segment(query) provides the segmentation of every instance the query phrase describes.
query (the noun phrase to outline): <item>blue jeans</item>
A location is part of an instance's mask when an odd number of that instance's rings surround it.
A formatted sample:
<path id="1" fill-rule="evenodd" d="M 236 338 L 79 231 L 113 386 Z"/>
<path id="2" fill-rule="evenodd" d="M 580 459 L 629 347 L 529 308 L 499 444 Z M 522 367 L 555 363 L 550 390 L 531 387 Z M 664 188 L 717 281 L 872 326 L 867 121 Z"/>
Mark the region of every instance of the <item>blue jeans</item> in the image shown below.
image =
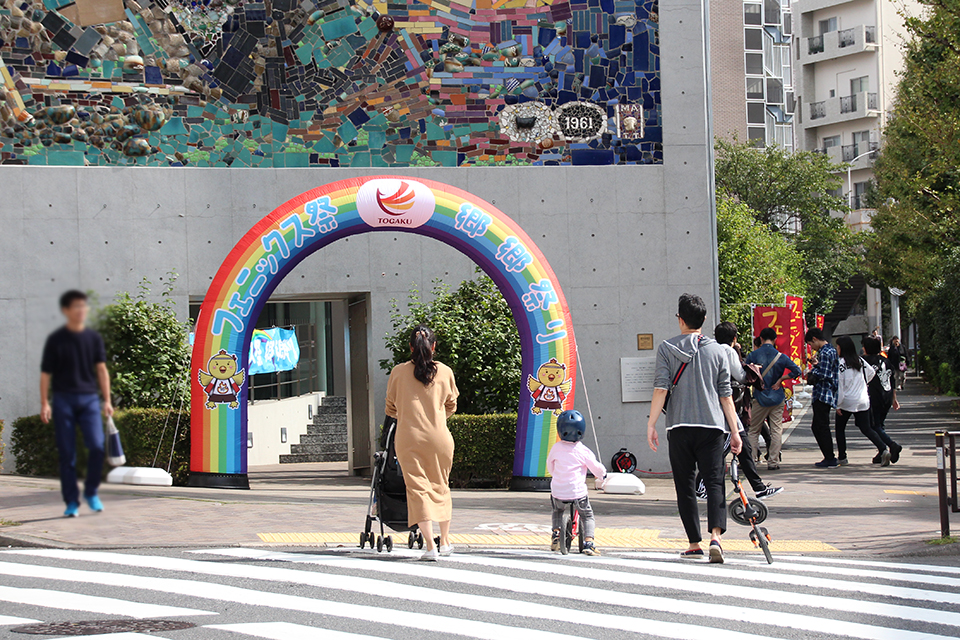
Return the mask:
<path id="1" fill-rule="evenodd" d="M 79 428 L 88 451 L 87 474 L 84 486 L 84 496 L 89 498 L 97 495 L 105 456 L 104 433 L 99 396 L 95 394 L 82 394 L 56 393 L 53 398 L 52 411 L 55 428 L 56 443 L 59 454 L 59 465 L 62 496 L 66 503 L 79 503 L 79 496 L 76 467 L 76 429 Z"/>

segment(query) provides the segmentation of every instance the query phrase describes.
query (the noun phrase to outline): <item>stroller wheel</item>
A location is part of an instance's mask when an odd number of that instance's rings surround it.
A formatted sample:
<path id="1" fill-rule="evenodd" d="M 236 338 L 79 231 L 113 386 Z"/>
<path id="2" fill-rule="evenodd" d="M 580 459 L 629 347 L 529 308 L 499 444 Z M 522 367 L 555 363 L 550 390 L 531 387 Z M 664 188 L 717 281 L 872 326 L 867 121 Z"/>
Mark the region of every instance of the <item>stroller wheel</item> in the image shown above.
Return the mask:
<path id="1" fill-rule="evenodd" d="M 376 548 L 378 553 L 382 552 L 384 544 L 384 540 L 382 536 L 377 536 L 376 543 Z"/>
<path id="2" fill-rule="evenodd" d="M 422 533 L 418 533 L 416 542 L 418 547 L 418 549 L 423 549 L 425 543 L 424 540 Z"/>
<path id="3" fill-rule="evenodd" d="M 365 532 L 361 532 L 360 535 L 360 544 L 359 546 L 361 550 L 365 547 L 367 540 L 367 535 L 369 535 Z"/>
<path id="4" fill-rule="evenodd" d="M 376 539 L 376 535 L 372 532 L 371 531 L 368 535 L 368 540 L 369 546 L 371 550 L 375 548 Z"/>
<path id="5" fill-rule="evenodd" d="M 384 545 L 388 553 L 392 552 L 393 548 L 393 541 L 392 537 L 389 535 L 385 537 L 384 541 Z"/>
<path id="6" fill-rule="evenodd" d="M 412 549 L 414 545 L 416 542 L 416 537 L 412 531 L 411 531 L 408 536 L 407 544 L 409 549 Z"/>

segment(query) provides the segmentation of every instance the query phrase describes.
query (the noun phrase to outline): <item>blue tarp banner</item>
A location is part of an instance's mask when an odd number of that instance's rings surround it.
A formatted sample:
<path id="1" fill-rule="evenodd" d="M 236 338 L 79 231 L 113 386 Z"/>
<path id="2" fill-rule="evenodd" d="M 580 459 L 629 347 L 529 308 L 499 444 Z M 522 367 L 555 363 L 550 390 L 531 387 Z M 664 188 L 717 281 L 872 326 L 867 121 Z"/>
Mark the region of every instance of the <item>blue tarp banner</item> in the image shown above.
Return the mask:
<path id="1" fill-rule="evenodd" d="M 295 331 L 291 329 L 274 328 L 265 330 L 256 329 L 252 336 L 250 348 L 248 374 L 272 373 L 291 370 L 297 367 L 300 355 L 300 350 Z"/>

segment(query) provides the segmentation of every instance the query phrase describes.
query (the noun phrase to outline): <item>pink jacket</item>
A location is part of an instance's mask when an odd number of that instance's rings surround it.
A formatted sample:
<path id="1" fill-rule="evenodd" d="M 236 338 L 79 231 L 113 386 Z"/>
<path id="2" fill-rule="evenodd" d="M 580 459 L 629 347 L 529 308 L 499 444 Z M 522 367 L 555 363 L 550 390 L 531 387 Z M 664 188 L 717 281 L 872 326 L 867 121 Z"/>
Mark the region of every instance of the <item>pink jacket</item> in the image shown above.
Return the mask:
<path id="1" fill-rule="evenodd" d="M 605 468 L 597 459 L 591 450 L 580 442 L 573 443 L 560 440 L 555 443 L 549 452 L 546 465 L 548 472 L 552 475 L 551 486 L 551 493 L 556 499 L 566 501 L 576 500 L 587 495 L 586 475 L 588 470 L 592 472 L 596 478 L 603 478 L 606 474 Z"/>

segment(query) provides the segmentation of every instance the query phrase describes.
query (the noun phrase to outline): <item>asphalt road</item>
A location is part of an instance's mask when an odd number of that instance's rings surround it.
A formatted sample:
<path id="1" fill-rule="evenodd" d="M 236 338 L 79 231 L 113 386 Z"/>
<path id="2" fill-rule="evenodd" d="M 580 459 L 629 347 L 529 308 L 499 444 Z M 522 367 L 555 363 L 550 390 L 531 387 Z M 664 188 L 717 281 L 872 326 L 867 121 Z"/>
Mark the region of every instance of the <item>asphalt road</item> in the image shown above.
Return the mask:
<path id="1" fill-rule="evenodd" d="M 749 638 L 908 640 L 960 638 L 960 560 L 957 556 L 887 561 L 864 558 L 783 556 L 770 566 L 755 554 L 730 556 L 723 566 L 683 560 L 667 553 L 609 553 L 599 558 L 554 555 L 543 551 L 477 551 L 455 555 L 436 564 L 416 562 L 417 552 L 397 548 L 390 554 L 354 549 L 233 548 L 117 551 L 14 549 L 0 550 L 0 638 L 31 638 L 16 631 L 19 625 L 79 621 L 132 622 L 152 620 L 178 621 L 196 625 L 187 629 L 85 636 L 122 640 L 164 638 L 169 640 L 267 638 L 279 640 L 321 639 L 326 640 L 480 638 L 492 640 L 571 640 L 575 638 L 745 640 Z M 69 637 L 62 632 L 48 637 Z"/>

